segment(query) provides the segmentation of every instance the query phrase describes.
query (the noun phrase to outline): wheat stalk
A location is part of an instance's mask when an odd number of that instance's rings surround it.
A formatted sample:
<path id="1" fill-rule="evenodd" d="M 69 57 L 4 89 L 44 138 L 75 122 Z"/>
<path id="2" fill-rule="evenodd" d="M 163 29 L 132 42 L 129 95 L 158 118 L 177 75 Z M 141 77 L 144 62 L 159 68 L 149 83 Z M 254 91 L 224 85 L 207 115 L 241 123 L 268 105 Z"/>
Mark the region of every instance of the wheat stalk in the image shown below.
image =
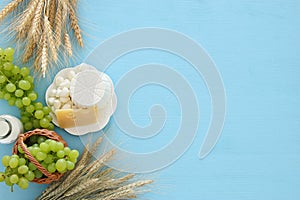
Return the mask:
<path id="1" fill-rule="evenodd" d="M 143 192 L 137 188 L 144 186 L 153 182 L 154 181 L 150 180 L 131 182 L 135 174 L 128 174 L 121 177 L 118 177 L 119 172 L 103 165 L 103 162 L 111 157 L 113 150 L 110 151 L 102 155 L 98 160 L 94 161 L 92 159 L 93 155 L 96 151 L 98 146 L 102 141 L 102 138 L 99 138 L 92 147 L 90 150 L 88 144 L 75 168 L 75 169 L 62 177 L 60 181 L 52 184 L 36 199 L 41 200 L 80 200 L 84 199 L 88 200 L 95 199 L 107 200 L 120 199 L 127 199 L 136 198 L 138 193 Z"/>
<path id="2" fill-rule="evenodd" d="M 80 46 L 83 47 L 83 41 L 81 33 L 81 29 L 78 23 L 78 18 L 76 14 L 77 0 L 13 0 L 0 11 L 0 22 L 12 12 L 15 10 L 18 14 L 11 19 L 10 27 L 4 30 L 11 31 L 18 42 L 22 45 L 16 44 L 24 50 L 22 58 L 23 63 L 29 62 L 33 57 L 35 70 L 42 74 L 44 78 L 52 63 L 63 64 L 66 59 L 66 56 L 71 57 L 74 55 L 71 35 L 75 38 Z M 59 56 L 61 52 L 65 57 Z M 74 30 L 74 35 L 69 33 Z M 64 48 L 60 48 L 62 43 Z M 58 62 L 60 58 L 62 62 Z M 45 39 L 40 39 L 45 37 Z"/>

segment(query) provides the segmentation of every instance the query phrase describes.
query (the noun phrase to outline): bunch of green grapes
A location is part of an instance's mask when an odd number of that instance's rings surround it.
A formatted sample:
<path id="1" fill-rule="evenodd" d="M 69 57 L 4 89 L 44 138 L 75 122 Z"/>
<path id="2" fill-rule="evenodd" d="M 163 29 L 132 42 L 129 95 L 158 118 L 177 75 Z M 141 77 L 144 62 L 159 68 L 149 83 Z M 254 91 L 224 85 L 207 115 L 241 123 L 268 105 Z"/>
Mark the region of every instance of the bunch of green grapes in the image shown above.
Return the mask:
<path id="1" fill-rule="evenodd" d="M 63 174 L 69 170 L 73 170 L 77 161 L 79 154 L 78 150 L 72 150 L 68 147 L 66 147 L 60 142 L 41 136 L 33 135 L 28 140 L 25 145 L 30 153 L 49 173 L 54 173 L 58 172 Z M 5 172 L 0 172 L 0 182 L 4 182 L 13 189 L 13 184 L 17 184 L 21 189 L 27 189 L 30 181 L 34 180 L 36 178 L 40 178 L 44 177 L 43 173 L 31 162 L 28 160 L 27 156 L 24 152 L 20 146 L 18 146 L 18 154 L 10 156 L 7 155 L 2 157 L 2 163 L 6 168 Z"/>
<path id="2" fill-rule="evenodd" d="M 20 67 L 13 64 L 14 48 L 7 48 L 4 50 L 0 48 L 0 99 L 4 99 L 7 100 L 10 106 L 15 106 L 19 108 L 21 113 L 21 120 L 26 131 L 31 130 L 35 128 L 43 128 L 53 130 L 55 126 L 51 123 L 52 119 L 50 115 L 51 109 L 39 102 L 36 102 L 38 95 L 34 90 L 34 78 L 30 75 L 30 71 L 28 67 Z"/>

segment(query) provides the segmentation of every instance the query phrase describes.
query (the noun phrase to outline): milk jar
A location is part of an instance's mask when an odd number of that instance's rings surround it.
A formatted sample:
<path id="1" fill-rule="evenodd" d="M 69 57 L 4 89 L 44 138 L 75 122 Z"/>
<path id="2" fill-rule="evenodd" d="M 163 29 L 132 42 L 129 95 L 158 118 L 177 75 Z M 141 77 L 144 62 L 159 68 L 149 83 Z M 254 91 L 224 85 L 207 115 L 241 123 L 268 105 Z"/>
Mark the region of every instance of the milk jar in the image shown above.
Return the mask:
<path id="1" fill-rule="evenodd" d="M 19 134 L 23 133 L 23 126 L 19 119 L 16 118 L 16 117 L 8 115 L 0 115 L 0 143 L 4 144 L 8 144 L 14 142 L 15 142 L 18 137 Z"/>

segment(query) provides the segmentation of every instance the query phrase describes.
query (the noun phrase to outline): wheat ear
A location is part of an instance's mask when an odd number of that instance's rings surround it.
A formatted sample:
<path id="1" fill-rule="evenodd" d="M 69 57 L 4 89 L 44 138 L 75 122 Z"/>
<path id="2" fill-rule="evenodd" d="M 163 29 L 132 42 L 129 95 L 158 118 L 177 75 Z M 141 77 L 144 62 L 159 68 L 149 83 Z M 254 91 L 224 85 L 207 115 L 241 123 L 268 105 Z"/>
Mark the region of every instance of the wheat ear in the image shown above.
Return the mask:
<path id="1" fill-rule="evenodd" d="M 22 2 L 24 1 L 22 0 L 14 0 L 11 2 L 0 11 L 0 22 L 10 13 L 17 8 L 18 5 Z"/>
<path id="2" fill-rule="evenodd" d="M 55 17 L 57 11 L 56 8 L 57 5 L 56 0 L 50 0 L 50 6 L 49 11 L 50 9 L 49 16 L 49 21 L 51 25 L 52 29 L 54 27 Z"/>
<path id="3" fill-rule="evenodd" d="M 57 50 L 55 44 L 53 37 L 53 34 L 50 23 L 47 16 L 45 16 L 44 19 L 44 26 L 47 36 L 49 44 L 49 46 L 52 56 L 54 62 L 57 62 L 58 58 Z"/>
<path id="4" fill-rule="evenodd" d="M 43 45 L 41 59 L 41 69 L 43 77 L 45 77 L 48 64 L 49 64 L 48 53 L 48 43 L 46 39 L 46 34 L 48 34 L 44 32 L 43 35 L 44 33 Z"/>
<path id="5" fill-rule="evenodd" d="M 35 10 L 38 4 L 39 0 L 31 0 L 27 9 L 26 9 L 22 15 L 21 19 L 18 21 L 20 22 L 15 28 L 18 33 L 18 37 L 20 38 L 24 38 L 29 29 L 30 25 L 31 22 L 34 16 Z"/>
<path id="6" fill-rule="evenodd" d="M 34 16 L 32 21 L 31 30 L 29 36 L 30 37 L 32 37 L 36 43 L 38 43 L 38 39 L 39 35 L 41 35 L 40 29 L 42 21 L 43 5 L 44 7 L 45 0 L 39 0 L 39 2 L 35 11 Z"/>
<path id="7" fill-rule="evenodd" d="M 69 9 L 70 10 L 70 14 L 71 26 L 74 31 L 75 36 L 79 45 L 82 47 L 84 47 L 83 40 L 82 38 L 80 26 L 78 24 L 78 20 L 74 10 L 73 7 L 70 6 Z"/>
<path id="8" fill-rule="evenodd" d="M 72 51 L 72 47 L 69 35 L 68 33 L 65 33 L 64 40 L 66 50 L 69 56 L 71 57 L 73 53 Z"/>

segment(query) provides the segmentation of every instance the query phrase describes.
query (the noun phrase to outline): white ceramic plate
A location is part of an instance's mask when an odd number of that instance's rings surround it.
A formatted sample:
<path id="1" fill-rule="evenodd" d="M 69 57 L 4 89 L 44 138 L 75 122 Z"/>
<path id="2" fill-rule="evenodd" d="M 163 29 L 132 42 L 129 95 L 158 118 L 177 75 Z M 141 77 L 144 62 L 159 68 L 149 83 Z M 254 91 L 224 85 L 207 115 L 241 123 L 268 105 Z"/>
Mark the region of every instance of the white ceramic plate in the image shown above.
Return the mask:
<path id="1" fill-rule="evenodd" d="M 107 106 L 103 107 L 104 108 L 99 108 L 99 113 L 97 122 L 94 124 L 89 125 L 85 126 L 80 126 L 72 128 L 68 128 L 64 130 L 73 135 L 77 135 L 77 136 L 81 135 L 102 130 L 107 124 L 109 122 L 110 118 L 115 111 L 117 106 L 117 99 L 114 90 L 112 92 L 112 97 L 111 102 L 108 103 Z M 57 74 L 54 79 L 54 80 L 59 76 L 65 77 L 71 70 L 78 72 L 85 70 L 97 70 L 97 69 L 89 65 L 85 64 L 81 64 L 73 68 L 66 68 L 57 73 Z M 53 82 L 48 88 L 45 96 L 47 105 L 49 106 L 48 103 L 48 97 L 49 91 L 53 89 L 54 86 Z M 59 127 L 55 114 L 52 112 L 50 113 L 53 119 L 52 121 L 55 125 Z"/>

